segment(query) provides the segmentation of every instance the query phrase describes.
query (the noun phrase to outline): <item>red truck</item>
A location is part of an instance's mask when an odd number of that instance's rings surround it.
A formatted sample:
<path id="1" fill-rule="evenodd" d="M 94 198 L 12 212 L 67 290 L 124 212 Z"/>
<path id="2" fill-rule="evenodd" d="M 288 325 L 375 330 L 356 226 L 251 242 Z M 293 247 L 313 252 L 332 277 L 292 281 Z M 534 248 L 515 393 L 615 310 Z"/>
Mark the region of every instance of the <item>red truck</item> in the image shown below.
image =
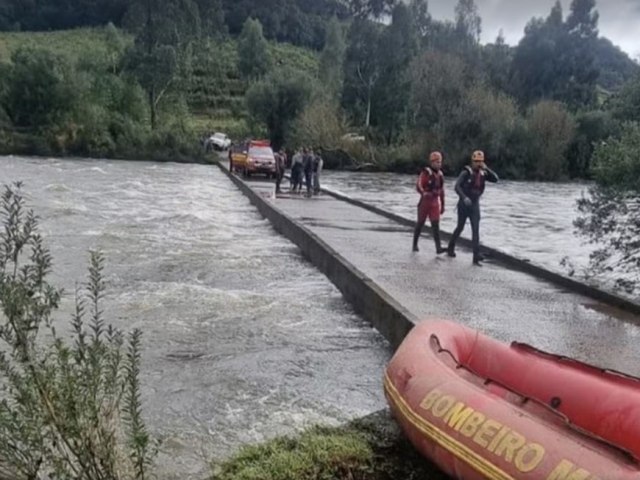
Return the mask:
<path id="1" fill-rule="evenodd" d="M 231 150 L 231 160 L 232 170 L 248 177 L 255 173 L 256 174 L 260 173 L 265 174 L 269 178 L 275 178 L 276 174 L 276 165 L 274 153 L 268 140 L 250 140 L 233 146 Z"/>

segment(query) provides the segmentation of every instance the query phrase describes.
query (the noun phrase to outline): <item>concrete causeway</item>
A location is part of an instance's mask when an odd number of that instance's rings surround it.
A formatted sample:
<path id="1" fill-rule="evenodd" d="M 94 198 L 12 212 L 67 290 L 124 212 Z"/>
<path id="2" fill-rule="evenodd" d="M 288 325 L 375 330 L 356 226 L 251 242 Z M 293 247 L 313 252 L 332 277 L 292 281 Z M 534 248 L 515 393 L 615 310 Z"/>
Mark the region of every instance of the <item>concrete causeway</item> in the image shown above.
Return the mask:
<path id="1" fill-rule="evenodd" d="M 418 254 L 411 251 L 412 232 L 410 227 L 325 194 L 310 198 L 286 192 L 276 197 L 273 183 L 259 180 L 244 182 L 234 178 L 239 187 L 246 185 L 254 196 L 253 203 L 266 202 L 258 206 L 264 215 L 269 206 L 275 211 L 267 215 L 277 229 L 296 242 L 306 256 L 330 277 L 350 301 L 357 297 L 357 280 L 372 284 L 384 303 L 395 305 L 401 316 L 412 322 L 430 319 L 446 319 L 459 322 L 505 342 L 517 341 L 527 343 L 546 351 L 575 358 L 604 368 L 640 376 L 640 316 L 573 292 L 510 267 L 500 261 L 488 260 L 481 269 L 472 265 L 470 251 L 460 245 L 455 259 L 436 255 L 431 237 L 423 233 Z M 335 281 L 343 274 L 333 271 L 326 258 L 316 261 L 307 249 L 310 241 L 321 244 L 332 256 L 340 258 L 360 272 L 356 280 Z M 281 220 L 294 221 L 296 234 L 288 234 L 279 227 Z M 367 318 L 366 305 L 354 306 Z M 302 237 L 298 230 L 302 230 L 311 240 Z M 390 332 L 382 330 L 388 338 Z"/>

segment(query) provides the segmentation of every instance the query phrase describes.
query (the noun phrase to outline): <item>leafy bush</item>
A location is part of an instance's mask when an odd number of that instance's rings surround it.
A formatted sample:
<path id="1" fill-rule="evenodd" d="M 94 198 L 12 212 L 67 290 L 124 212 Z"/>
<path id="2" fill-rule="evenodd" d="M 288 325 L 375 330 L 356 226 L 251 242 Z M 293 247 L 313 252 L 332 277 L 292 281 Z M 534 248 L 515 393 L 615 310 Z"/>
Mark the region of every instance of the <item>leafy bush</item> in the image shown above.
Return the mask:
<path id="1" fill-rule="evenodd" d="M 568 165 L 566 159 L 567 150 L 575 135 L 575 123 L 571 115 L 560 102 L 541 101 L 531 108 L 527 117 L 528 130 L 532 133 L 533 147 L 536 156 L 533 175 L 528 176 L 542 180 L 549 179 L 560 180 L 568 174 Z"/>
<path id="2" fill-rule="evenodd" d="M 640 124 L 629 124 L 624 127 L 621 139 L 611 138 L 597 147 L 594 154 L 593 171 L 596 184 L 590 191 L 590 195 L 578 201 L 578 205 L 581 216 L 574 222 L 579 232 L 599 248 L 591 255 L 590 272 L 593 276 L 610 272 L 617 276 L 616 285 L 630 293 L 635 291 L 640 283 L 640 185 L 637 180 L 640 173 Z"/>
<path id="3" fill-rule="evenodd" d="M 105 287 L 103 279 L 104 259 L 99 253 L 91 253 L 88 284 L 76 292 L 75 312 L 71 318 L 72 342 L 65 341 L 57 332 L 53 315 L 60 303 L 62 292 L 47 281 L 53 261 L 38 231 L 38 220 L 32 211 L 26 210 L 20 184 L 4 188 L 0 207 L 3 228 L 0 234 L 0 381 L 3 393 L 0 402 L 0 456 L 4 468 L 25 479 L 142 480 L 148 477 L 155 447 L 142 418 L 139 381 L 140 365 L 141 331 L 135 330 L 126 337 L 122 332 L 105 323 L 101 304 Z"/>
<path id="4" fill-rule="evenodd" d="M 9 71 L 6 92 L 4 96 L 4 107 L 15 126 L 22 127 L 39 128 L 48 126 L 60 121 L 73 109 L 77 93 L 73 86 L 70 66 L 63 58 L 42 49 L 22 48 L 14 53 L 12 57 L 13 65 Z"/>
<path id="5" fill-rule="evenodd" d="M 326 150 L 335 150 L 341 147 L 342 143 L 342 138 L 347 131 L 347 125 L 345 116 L 337 103 L 329 101 L 325 98 L 318 98 L 309 105 L 305 109 L 293 124 L 291 130 L 288 140 L 289 145 L 295 147 L 307 145 L 317 147 L 321 147 Z"/>
<path id="6" fill-rule="evenodd" d="M 252 118 L 261 122 L 267 127 L 270 139 L 275 148 L 280 148 L 283 144 L 286 135 L 298 115 L 303 112 L 310 97 L 312 88 L 310 79 L 299 72 L 289 70 L 273 71 L 261 81 L 253 85 L 247 92 L 246 98 L 248 109 Z"/>

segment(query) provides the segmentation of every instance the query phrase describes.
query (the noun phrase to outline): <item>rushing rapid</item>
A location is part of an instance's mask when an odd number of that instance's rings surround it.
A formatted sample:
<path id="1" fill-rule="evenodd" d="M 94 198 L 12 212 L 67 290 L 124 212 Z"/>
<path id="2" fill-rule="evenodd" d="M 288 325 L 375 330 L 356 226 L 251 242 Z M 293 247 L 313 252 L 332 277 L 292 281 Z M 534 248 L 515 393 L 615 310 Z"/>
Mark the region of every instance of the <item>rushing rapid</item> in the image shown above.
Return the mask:
<path id="1" fill-rule="evenodd" d="M 381 373 L 392 352 L 385 340 L 353 311 L 330 281 L 302 258 L 297 247 L 278 234 L 214 166 L 99 160 L 71 160 L 1 157 L 0 176 L 4 184 L 20 180 L 30 205 L 41 218 L 41 230 L 55 260 L 53 282 L 67 291 L 58 320 L 60 327 L 68 321 L 76 282 L 85 281 L 90 248 L 103 250 L 107 260 L 106 319 L 121 329 L 140 328 L 144 331 L 142 376 L 146 417 L 152 430 L 163 442 L 159 459 L 163 478 L 205 478 L 210 459 L 220 459 L 246 442 L 258 442 L 283 433 L 291 433 L 313 423 L 334 424 L 384 408 Z"/>

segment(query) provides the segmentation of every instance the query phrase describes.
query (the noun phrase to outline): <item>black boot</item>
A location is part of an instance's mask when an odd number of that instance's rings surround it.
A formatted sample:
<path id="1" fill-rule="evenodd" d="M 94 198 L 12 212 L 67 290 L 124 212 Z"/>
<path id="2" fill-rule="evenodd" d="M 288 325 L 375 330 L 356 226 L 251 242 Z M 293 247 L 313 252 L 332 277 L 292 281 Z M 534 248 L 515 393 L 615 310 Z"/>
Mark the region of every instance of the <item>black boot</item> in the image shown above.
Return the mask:
<path id="1" fill-rule="evenodd" d="M 481 260 L 483 259 L 478 255 L 474 255 L 473 260 L 473 265 L 475 266 L 479 266 L 481 267 L 482 265 Z"/>
<path id="2" fill-rule="evenodd" d="M 437 254 L 441 254 L 447 251 L 447 249 L 443 248 L 442 249 L 441 243 L 439 225 L 439 221 L 434 221 L 436 222 L 432 222 L 432 231 L 436 248 L 436 252 Z"/>
<path id="3" fill-rule="evenodd" d="M 422 225 L 418 224 L 416 224 L 416 226 L 414 230 L 413 243 L 413 251 L 415 252 L 419 252 L 418 243 L 421 233 L 422 229 Z"/>

